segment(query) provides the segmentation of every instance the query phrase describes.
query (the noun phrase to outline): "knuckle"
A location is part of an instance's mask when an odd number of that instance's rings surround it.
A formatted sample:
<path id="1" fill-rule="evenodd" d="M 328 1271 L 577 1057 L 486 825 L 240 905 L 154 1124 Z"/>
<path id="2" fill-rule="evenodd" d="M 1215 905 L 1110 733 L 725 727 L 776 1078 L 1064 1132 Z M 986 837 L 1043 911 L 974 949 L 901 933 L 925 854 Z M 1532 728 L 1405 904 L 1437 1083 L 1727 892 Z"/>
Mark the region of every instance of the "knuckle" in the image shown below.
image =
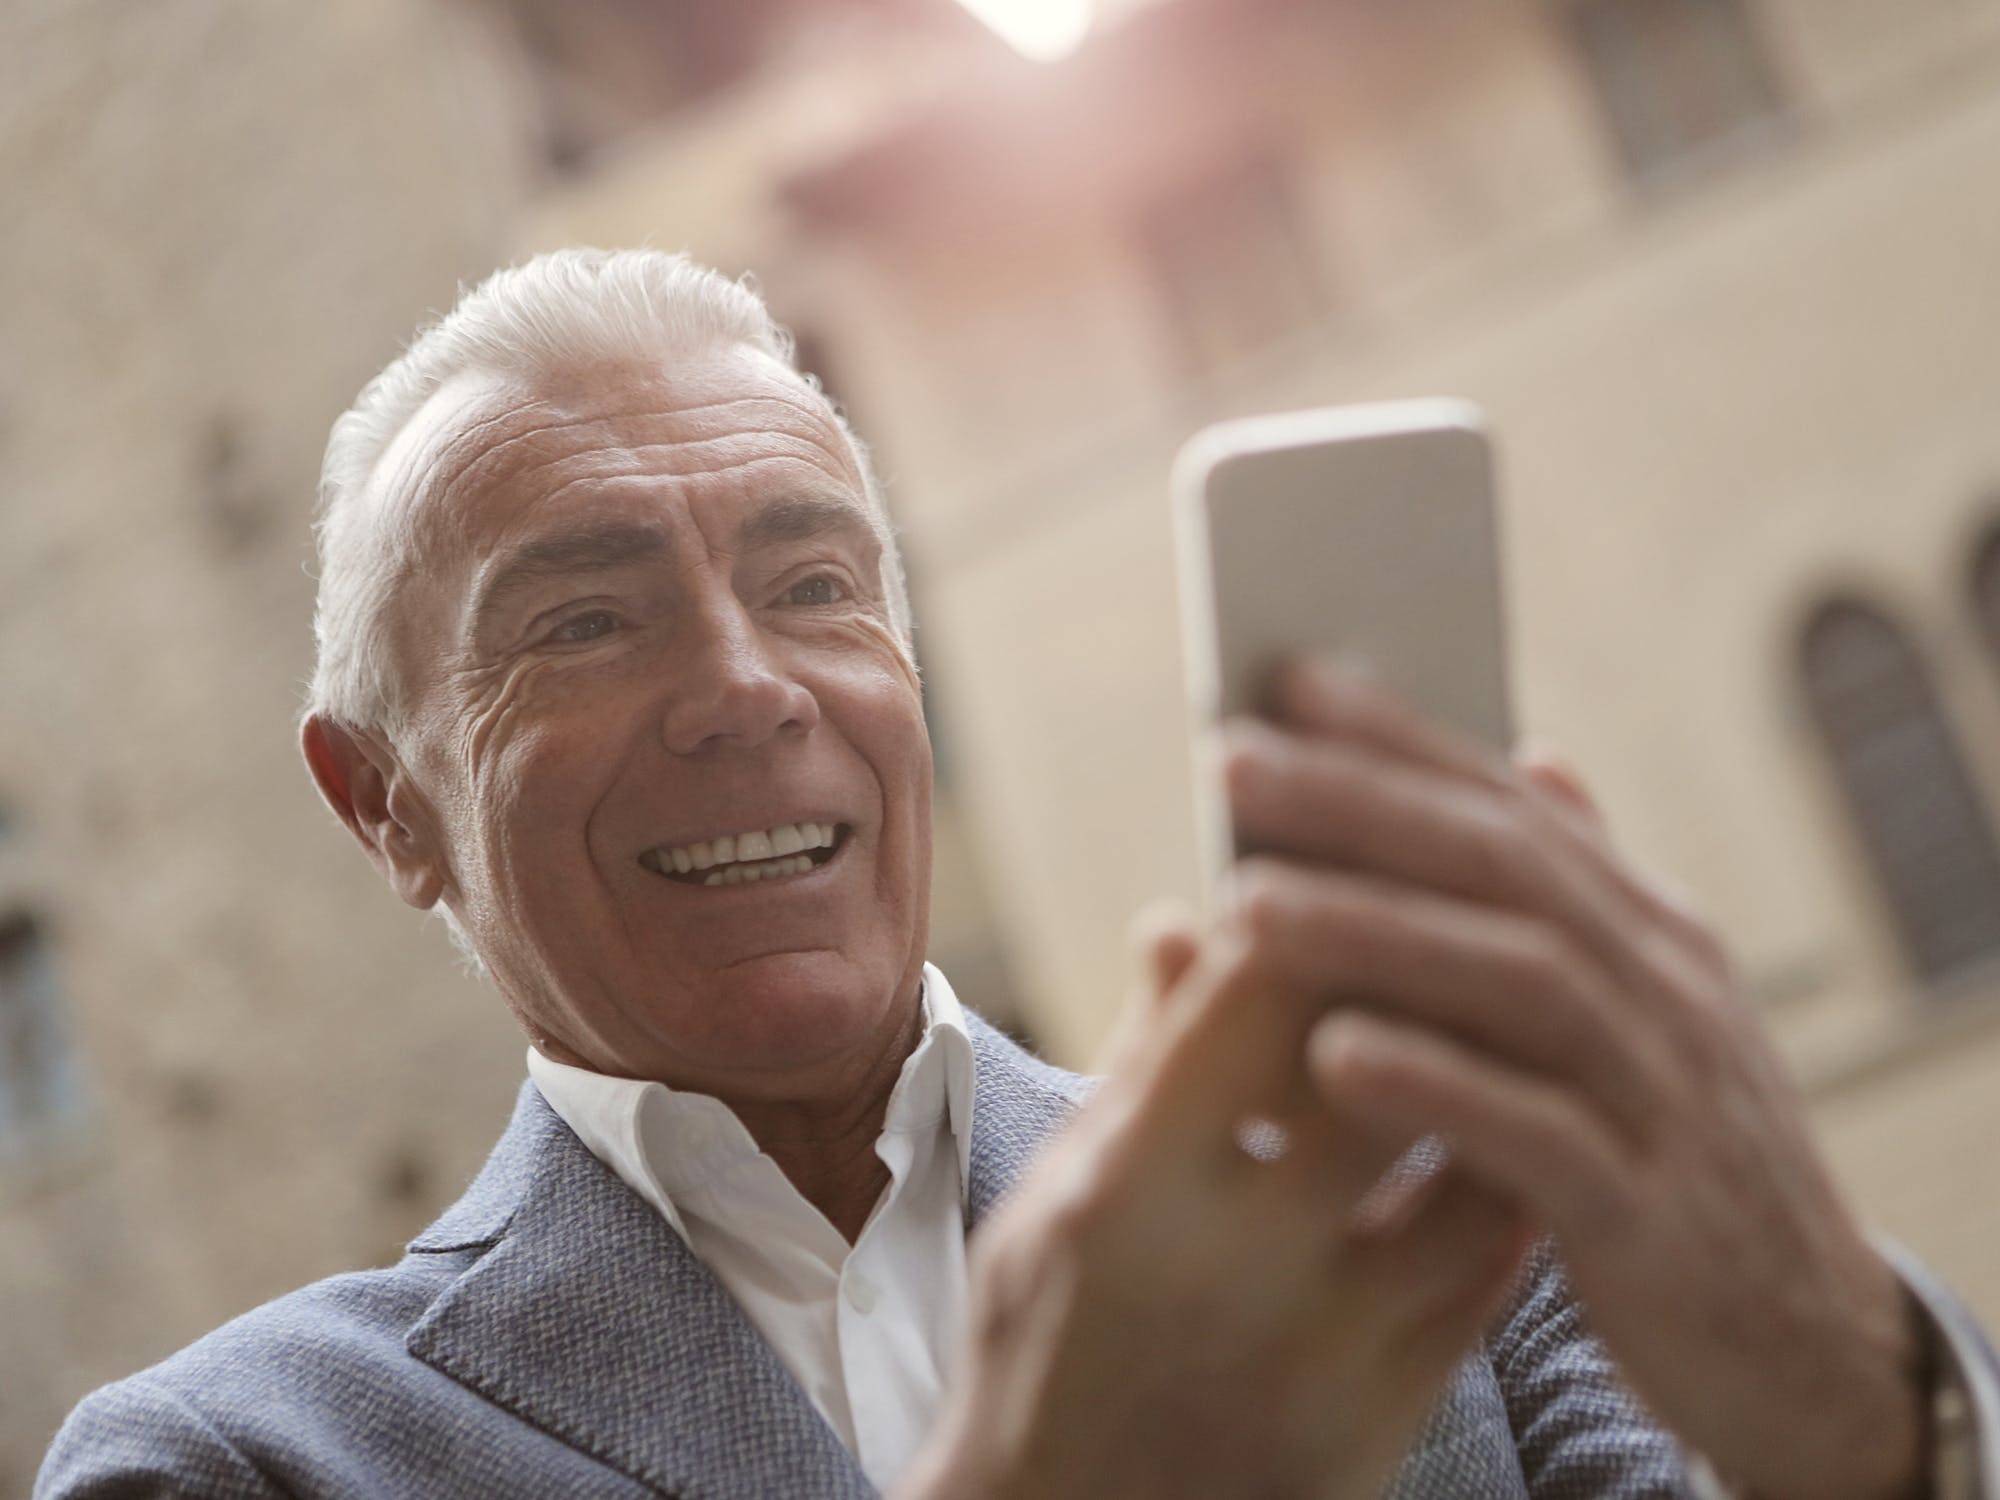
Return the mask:
<path id="1" fill-rule="evenodd" d="M 1594 1174 L 1574 1191 L 1571 1200 L 1571 1232 L 1579 1238 L 1600 1245 L 1615 1241 L 1636 1223 L 1643 1222 L 1641 1198 L 1634 1182 L 1619 1175 Z"/>
<path id="2" fill-rule="evenodd" d="M 1553 928 L 1538 922 L 1524 923 L 1514 939 L 1511 961 L 1518 981 L 1527 989 L 1544 994 L 1574 997 L 1585 989 L 1582 952 L 1573 941 Z"/>
<path id="3" fill-rule="evenodd" d="M 1564 810 L 1535 795 L 1530 788 L 1516 787 L 1503 799 L 1514 810 L 1519 825 L 1539 853 L 1575 845 L 1573 831 L 1566 823 Z"/>
<path id="4" fill-rule="evenodd" d="M 1483 803 L 1470 821 L 1465 842 L 1466 873 L 1482 887 L 1515 885 L 1534 862 L 1535 846 L 1520 817 L 1503 804 Z"/>
<path id="5" fill-rule="evenodd" d="M 1687 1083 L 1703 1098 L 1711 1097 L 1718 1089 L 1738 1051 L 1736 1027 L 1726 1008 L 1708 997 L 1683 993 L 1676 998 L 1675 1050 L 1681 1062 Z"/>
<path id="6" fill-rule="evenodd" d="M 1240 918 L 1231 917 L 1211 946 L 1206 961 L 1207 975 L 1197 991 L 1193 1009 L 1194 1016 L 1209 1016 L 1232 1009 L 1267 982 L 1272 967 L 1267 945 L 1257 939 L 1242 926 Z"/>
<path id="7" fill-rule="evenodd" d="M 1362 902 L 1341 903 L 1328 933 L 1346 967 L 1358 978 L 1381 978 L 1399 969 L 1403 956 L 1422 946 L 1424 929 L 1410 912 L 1392 901 Z"/>
<path id="8" fill-rule="evenodd" d="M 1621 1116 L 1633 1141 L 1643 1147 L 1655 1140 L 1661 1131 L 1672 1128 L 1673 1118 L 1682 1112 L 1684 1087 L 1676 1072 L 1672 1058 L 1655 1037 L 1648 1037 L 1631 1050 L 1629 1065 L 1634 1087 L 1627 1091 Z"/>
<path id="9" fill-rule="evenodd" d="M 1549 810 L 1533 781 L 1518 766 L 1506 765 L 1498 770 L 1487 790 L 1493 799 L 1511 815 L 1523 819 L 1550 820 Z"/>

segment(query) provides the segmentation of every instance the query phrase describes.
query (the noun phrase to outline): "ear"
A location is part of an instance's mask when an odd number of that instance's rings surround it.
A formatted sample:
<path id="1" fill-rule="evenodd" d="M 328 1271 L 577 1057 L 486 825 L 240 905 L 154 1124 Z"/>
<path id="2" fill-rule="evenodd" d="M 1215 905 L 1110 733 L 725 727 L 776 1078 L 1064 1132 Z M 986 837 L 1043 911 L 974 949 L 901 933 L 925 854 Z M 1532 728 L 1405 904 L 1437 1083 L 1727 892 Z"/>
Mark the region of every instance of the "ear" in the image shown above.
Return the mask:
<path id="1" fill-rule="evenodd" d="M 374 736 L 314 714 L 301 727 L 301 746 L 310 774 L 326 802 L 362 846 L 373 864 L 406 903 L 422 911 L 432 908 L 445 890 L 447 867 L 432 815 L 389 746 Z"/>

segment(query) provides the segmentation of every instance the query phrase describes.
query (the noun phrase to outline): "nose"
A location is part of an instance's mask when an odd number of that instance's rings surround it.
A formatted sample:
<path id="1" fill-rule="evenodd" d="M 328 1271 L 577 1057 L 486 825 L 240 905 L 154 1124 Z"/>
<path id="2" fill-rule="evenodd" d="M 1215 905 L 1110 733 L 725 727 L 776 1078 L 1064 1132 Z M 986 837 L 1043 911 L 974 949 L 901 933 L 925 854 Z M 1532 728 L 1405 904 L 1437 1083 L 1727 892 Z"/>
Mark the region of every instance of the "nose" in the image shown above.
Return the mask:
<path id="1" fill-rule="evenodd" d="M 685 653 L 662 717 L 665 746 L 675 754 L 697 755 L 727 748 L 750 749 L 786 732 L 805 733 L 818 723 L 820 710 L 815 695 L 786 671 L 739 602 L 734 601 L 704 612 L 699 627 L 689 632 L 679 647 Z"/>

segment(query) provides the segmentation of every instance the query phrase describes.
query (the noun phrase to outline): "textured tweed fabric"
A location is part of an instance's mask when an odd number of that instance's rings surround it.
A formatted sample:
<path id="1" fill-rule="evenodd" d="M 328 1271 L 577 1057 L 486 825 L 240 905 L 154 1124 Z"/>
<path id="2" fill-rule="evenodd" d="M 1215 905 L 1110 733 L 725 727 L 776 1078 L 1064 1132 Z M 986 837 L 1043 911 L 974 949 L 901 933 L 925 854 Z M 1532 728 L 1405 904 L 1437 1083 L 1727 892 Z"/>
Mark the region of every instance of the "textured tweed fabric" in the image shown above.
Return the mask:
<path id="1" fill-rule="evenodd" d="M 254 1310 L 158 1365 L 97 1392 L 80 1405 L 54 1441 L 36 1497 L 464 1497 L 864 1497 L 874 1493 L 865 1476 L 712 1276 L 663 1221 L 585 1148 L 527 1084 L 509 1126 L 479 1176 L 394 1267 L 329 1279 Z M 1691 1494 L 1678 1446 L 1644 1415 L 1583 1327 L 1554 1260 L 1543 1253 L 1485 1347 L 1462 1365 L 1390 1488 L 1394 1496 L 1479 1500 L 1574 1500 Z M 968 1013 L 977 1063 L 967 1222 L 986 1213 L 1090 1089 L 1090 1081 L 1039 1062 Z"/>

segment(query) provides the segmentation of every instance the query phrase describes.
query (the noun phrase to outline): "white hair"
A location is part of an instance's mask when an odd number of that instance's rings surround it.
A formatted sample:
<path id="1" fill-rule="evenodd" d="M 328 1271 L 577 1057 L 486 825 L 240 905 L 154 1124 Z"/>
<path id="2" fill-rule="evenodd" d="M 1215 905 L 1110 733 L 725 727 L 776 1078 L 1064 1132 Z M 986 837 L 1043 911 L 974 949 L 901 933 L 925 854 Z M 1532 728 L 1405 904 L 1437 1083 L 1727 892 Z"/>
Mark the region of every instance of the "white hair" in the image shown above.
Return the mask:
<path id="1" fill-rule="evenodd" d="M 452 311 L 423 329 L 403 353 L 363 387 L 351 408 L 334 422 L 323 460 L 314 527 L 319 563 L 315 630 L 317 656 L 304 710 L 359 729 L 400 731 L 404 703 L 388 643 L 389 606 L 412 558 L 411 502 L 415 497 L 376 493 L 375 472 L 394 439 L 440 387 L 461 373 L 538 374 L 590 362 L 639 360 L 663 363 L 725 347 L 746 345 L 794 368 L 794 344 L 747 279 L 733 280 L 676 252 L 568 248 L 495 273 L 461 296 Z M 833 419 L 853 450 L 883 544 L 882 583 L 896 635 L 908 645 L 912 627 L 900 551 L 866 449 L 836 409 Z"/>

